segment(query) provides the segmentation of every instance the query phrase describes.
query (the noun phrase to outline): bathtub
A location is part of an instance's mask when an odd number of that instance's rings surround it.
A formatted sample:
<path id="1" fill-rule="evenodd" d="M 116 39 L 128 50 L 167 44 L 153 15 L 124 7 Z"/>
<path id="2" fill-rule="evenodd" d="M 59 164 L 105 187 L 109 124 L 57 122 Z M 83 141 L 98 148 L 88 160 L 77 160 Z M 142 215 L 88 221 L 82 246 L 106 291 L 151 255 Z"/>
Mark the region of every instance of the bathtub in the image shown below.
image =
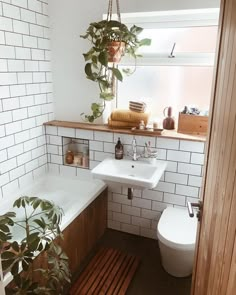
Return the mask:
<path id="1" fill-rule="evenodd" d="M 21 214 L 21 209 L 11 207 L 16 199 L 24 195 L 37 197 L 51 201 L 63 209 L 62 221 L 60 227 L 62 231 L 66 229 L 80 213 L 84 210 L 103 192 L 106 187 L 105 183 L 103 181 L 91 179 L 87 180 L 80 179 L 79 177 L 67 177 L 57 176 L 50 174 L 46 174 L 36 181 L 32 182 L 31 185 L 16 192 L 7 198 L 1 199 L 0 214 L 1 215 L 9 211 L 17 213 L 17 218 L 20 218 Z M 17 231 L 12 233 L 14 240 L 21 240 L 23 232 L 22 233 L 17 226 Z M 11 276 L 7 274 L 4 278 L 4 287 L 11 281 Z"/>

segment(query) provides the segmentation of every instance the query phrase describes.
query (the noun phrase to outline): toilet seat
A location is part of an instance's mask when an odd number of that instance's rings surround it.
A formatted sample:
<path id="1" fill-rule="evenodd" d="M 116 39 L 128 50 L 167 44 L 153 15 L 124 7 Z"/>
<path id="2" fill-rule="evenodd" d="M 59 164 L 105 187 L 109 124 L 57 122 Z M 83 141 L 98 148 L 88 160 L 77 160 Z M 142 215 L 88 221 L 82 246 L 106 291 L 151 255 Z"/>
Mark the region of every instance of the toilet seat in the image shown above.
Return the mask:
<path id="1" fill-rule="evenodd" d="M 197 221 L 196 217 L 190 218 L 186 209 L 183 209 L 171 207 L 167 207 L 163 212 L 159 221 L 157 228 L 157 232 L 158 238 L 161 242 L 170 247 L 174 249 L 187 250 L 194 250 L 195 246 L 197 227 Z"/>

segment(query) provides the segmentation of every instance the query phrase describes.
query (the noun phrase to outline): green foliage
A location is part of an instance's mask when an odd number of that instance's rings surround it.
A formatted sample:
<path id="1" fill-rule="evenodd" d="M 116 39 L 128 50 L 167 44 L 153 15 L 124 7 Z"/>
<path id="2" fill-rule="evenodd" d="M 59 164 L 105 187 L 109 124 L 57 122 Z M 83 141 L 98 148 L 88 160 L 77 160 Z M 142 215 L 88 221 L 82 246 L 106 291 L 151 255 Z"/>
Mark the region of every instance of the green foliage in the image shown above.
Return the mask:
<path id="1" fill-rule="evenodd" d="M 134 25 L 129 29 L 126 25 L 114 20 L 102 20 L 102 21 L 90 23 L 85 35 L 81 35 L 81 37 L 90 41 L 92 46 L 88 52 L 83 54 L 86 63 L 85 68 L 85 72 L 87 79 L 98 83 L 100 91 L 100 99 L 107 100 L 111 100 L 115 97 L 114 90 L 114 86 L 115 80 L 123 81 L 123 75 L 121 71 L 117 68 L 116 64 L 108 62 L 108 47 L 111 41 L 123 42 L 125 43 L 124 54 L 129 56 L 135 59 L 141 56 L 137 54 L 137 50 L 142 46 L 147 46 L 151 44 L 151 39 L 145 39 L 139 40 L 138 36 L 143 30 L 142 28 Z M 101 116 L 106 105 L 97 103 L 92 105 L 92 115 L 87 115 L 83 114 L 85 121 L 92 122 L 96 119 Z M 131 74 L 131 72 L 126 69 L 123 73 Z"/>
<path id="2" fill-rule="evenodd" d="M 25 294 L 56 295 L 63 294 L 63 286 L 66 282 L 70 283 L 70 273 L 68 263 L 68 258 L 59 245 L 55 243 L 55 239 L 62 236 L 60 225 L 63 213 L 62 209 L 57 206 L 52 202 L 35 197 L 24 196 L 17 199 L 12 206 L 15 208 L 24 208 L 24 217 L 20 220 L 16 218 L 16 214 L 12 212 L 8 212 L 0 217 L 0 248 L 3 272 L 11 272 L 13 277 L 14 287 L 5 289 L 7 294 Z M 36 283 L 32 278 L 30 269 L 34 258 L 40 252 L 42 256 L 44 252 L 47 257 L 46 268 L 36 269 L 33 271 L 39 273 L 42 280 Z M 24 229 L 25 235 L 21 241 L 12 241 L 11 227 Z"/>

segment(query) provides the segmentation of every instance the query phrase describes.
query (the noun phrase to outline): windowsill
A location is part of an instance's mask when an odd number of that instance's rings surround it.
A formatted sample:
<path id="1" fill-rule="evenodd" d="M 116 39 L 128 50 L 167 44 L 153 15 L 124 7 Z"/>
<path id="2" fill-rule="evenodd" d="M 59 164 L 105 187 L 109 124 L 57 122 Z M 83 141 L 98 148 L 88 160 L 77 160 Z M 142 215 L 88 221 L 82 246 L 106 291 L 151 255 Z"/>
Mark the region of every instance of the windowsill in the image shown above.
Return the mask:
<path id="1" fill-rule="evenodd" d="M 49 126 L 80 129 L 96 131 L 117 133 L 135 135 L 140 135 L 140 133 L 138 132 L 132 131 L 129 129 L 117 129 L 109 128 L 107 124 L 94 124 L 77 122 L 73 122 L 63 121 L 62 121 L 55 120 L 44 123 L 44 125 Z M 198 141 L 205 142 L 206 140 L 206 136 L 204 135 L 199 135 L 187 134 L 179 133 L 175 130 L 163 130 L 162 134 L 160 135 L 153 134 L 149 131 L 144 131 L 142 135 L 154 137 L 158 137 L 175 139 L 179 139 L 193 141 Z"/>

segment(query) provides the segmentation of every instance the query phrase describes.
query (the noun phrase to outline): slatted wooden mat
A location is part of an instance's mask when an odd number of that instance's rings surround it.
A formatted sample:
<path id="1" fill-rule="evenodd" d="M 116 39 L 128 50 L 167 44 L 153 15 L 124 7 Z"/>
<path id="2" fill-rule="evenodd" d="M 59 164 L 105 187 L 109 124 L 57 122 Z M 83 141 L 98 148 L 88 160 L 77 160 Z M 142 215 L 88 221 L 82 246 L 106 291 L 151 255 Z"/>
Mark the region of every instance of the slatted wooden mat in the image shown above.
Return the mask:
<path id="1" fill-rule="evenodd" d="M 75 284 L 71 287 L 70 295 L 100 295 L 104 294 L 109 295 L 123 295 L 125 294 L 139 264 L 139 259 L 136 257 L 114 249 L 110 248 L 104 248 L 100 250 L 90 262 L 81 274 Z"/>

